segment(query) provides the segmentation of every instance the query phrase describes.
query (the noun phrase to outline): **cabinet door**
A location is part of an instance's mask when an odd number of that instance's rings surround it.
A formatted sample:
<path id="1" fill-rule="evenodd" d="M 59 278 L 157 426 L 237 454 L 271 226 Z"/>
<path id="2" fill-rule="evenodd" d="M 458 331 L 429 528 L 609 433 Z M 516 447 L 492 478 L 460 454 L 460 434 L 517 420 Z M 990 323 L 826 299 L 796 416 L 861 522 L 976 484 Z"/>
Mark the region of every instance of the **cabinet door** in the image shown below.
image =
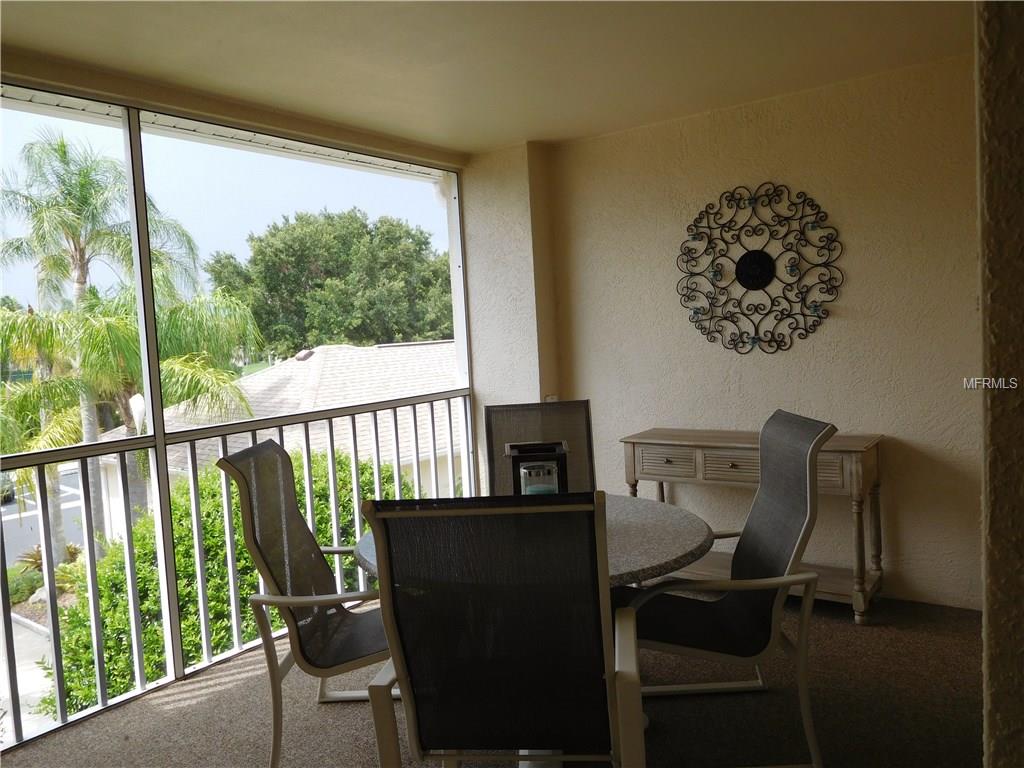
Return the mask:
<path id="1" fill-rule="evenodd" d="M 847 472 L 847 460 L 842 454 L 830 453 L 821 453 L 818 457 L 818 491 L 829 493 L 841 493 L 848 491 Z"/>

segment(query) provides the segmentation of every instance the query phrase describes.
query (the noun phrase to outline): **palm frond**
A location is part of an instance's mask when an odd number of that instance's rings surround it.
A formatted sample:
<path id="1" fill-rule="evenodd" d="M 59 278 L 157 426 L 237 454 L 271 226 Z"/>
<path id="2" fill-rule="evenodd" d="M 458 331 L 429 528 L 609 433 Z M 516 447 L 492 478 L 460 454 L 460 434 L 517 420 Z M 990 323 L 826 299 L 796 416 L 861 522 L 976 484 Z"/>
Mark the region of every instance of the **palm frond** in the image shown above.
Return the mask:
<path id="1" fill-rule="evenodd" d="M 10 409 L 4 404 L 0 409 L 0 454 L 4 455 L 19 452 L 26 439 L 27 432 L 25 423 Z"/>
<path id="2" fill-rule="evenodd" d="M 77 364 L 80 374 L 91 390 L 102 395 L 112 396 L 128 385 L 134 387 L 141 386 L 142 370 L 138 326 L 133 302 L 127 302 L 122 293 L 114 298 L 94 300 L 75 315 Z"/>
<path id="3" fill-rule="evenodd" d="M 59 376 L 44 379 L 21 382 L 4 382 L 2 400 L 5 417 L 16 420 L 22 425 L 20 431 L 25 434 L 33 431 L 31 425 L 39 421 L 41 413 L 52 414 L 77 405 L 84 385 L 77 376 Z"/>
<path id="4" fill-rule="evenodd" d="M 147 219 L 151 257 L 153 267 L 158 279 L 163 278 L 170 281 L 185 295 L 192 295 L 199 287 L 199 267 L 198 248 L 194 239 L 179 221 L 162 213 L 152 198 L 147 195 Z"/>
<path id="5" fill-rule="evenodd" d="M 12 238 L 7 238 L 0 242 L 0 267 L 5 267 L 33 259 L 35 255 L 30 238 L 23 237 L 14 237 Z"/>
<path id="6" fill-rule="evenodd" d="M 85 244 L 92 258 L 107 258 L 118 267 L 122 283 L 131 284 L 134 273 L 134 252 L 130 230 L 128 222 L 118 222 L 104 227 L 92 230 L 89 234 Z"/>
<path id="7" fill-rule="evenodd" d="M 59 303 L 60 299 L 64 297 L 67 284 L 71 278 L 71 264 L 65 253 L 61 251 L 47 251 L 37 248 L 36 280 L 40 301 L 50 304 Z"/>
<path id="8" fill-rule="evenodd" d="M 0 346 L 5 350 L 12 360 L 21 363 L 32 364 L 39 355 L 50 360 L 64 353 L 71 342 L 70 330 L 67 317 L 61 314 L 46 312 L 30 312 L 26 310 L 11 310 L 0 307 Z"/>
<path id="9" fill-rule="evenodd" d="M 5 170 L 0 177 L 0 213 L 22 217 L 28 217 L 36 198 L 21 189 L 17 175 Z"/>
<path id="10" fill-rule="evenodd" d="M 165 307 L 158 317 L 161 358 L 166 358 L 193 353 L 200 349 L 217 367 L 227 368 L 238 353 L 262 349 L 263 341 L 250 309 L 239 300 L 221 291 L 216 291 L 211 295 L 197 295 L 188 301 Z"/>
<path id="11" fill-rule="evenodd" d="M 230 371 L 215 367 L 207 356 L 200 354 L 188 354 L 165 359 L 161 364 L 161 384 L 165 405 L 181 404 L 188 418 L 199 416 L 204 419 L 227 419 L 251 416 L 252 411 L 247 399 L 236 383 L 237 375 Z"/>
<path id="12" fill-rule="evenodd" d="M 28 440 L 22 451 L 27 452 L 42 451 L 69 446 L 80 442 L 82 438 L 81 421 L 79 407 L 75 405 L 53 413 L 48 420 L 46 424 L 38 434 Z"/>

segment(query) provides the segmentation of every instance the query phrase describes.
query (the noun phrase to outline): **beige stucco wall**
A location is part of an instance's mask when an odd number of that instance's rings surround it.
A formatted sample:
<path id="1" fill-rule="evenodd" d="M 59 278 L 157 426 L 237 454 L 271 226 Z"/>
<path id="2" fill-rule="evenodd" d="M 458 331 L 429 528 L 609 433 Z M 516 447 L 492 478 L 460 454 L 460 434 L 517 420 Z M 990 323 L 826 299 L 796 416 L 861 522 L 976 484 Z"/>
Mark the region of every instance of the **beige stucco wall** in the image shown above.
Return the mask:
<path id="1" fill-rule="evenodd" d="M 533 256 L 533 228 L 530 203 L 530 179 L 527 146 L 521 146 L 474 157 L 460 174 L 463 203 L 464 263 L 467 287 L 467 305 L 479 472 L 486 489 L 483 406 L 487 404 L 537 401 L 540 397 L 540 355 L 537 334 L 537 313 Z"/>
<path id="2" fill-rule="evenodd" d="M 653 426 L 756 429 L 775 408 L 783 408 L 834 422 L 841 431 L 885 433 L 882 455 L 886 595 L 962 606 L 981 607 L 980 546 L 981 392 L 963 390 L 962 378 L 981 374 L 972 61 L 964 57 L 607 136 L 559 145 L 552 157 L 553 242 L 556 264 L 561 396 L 591 398 L 599 485 L 610 491 L 624 491 L 621 436 Z M 675 258 L 687 223 L 723 190 L 770 179 L 816 197 L 838 228 L 846 248 L 839 265 L 847 276 L 838 302 L 819 331 L 783 353 L 740 355 L 703 340 L 679 304 Z M 806 559 L 827 564 L 850 564 L 851 538 L 849 503 L 833 496 L 824 501 Z M 753 495 L 749 491 L 678 486 L 673 497 L 721 529 L 741 524 Z"/>
<path id="3" fill-rule="evenodd" d="M 552 146 L 530 141 L 526 146 L 527 152 L 535 296 L 538 361 L 538 380 L 541 398 L 559 395 L 559 359 L 557 332 L 557 311 L 554 273 L 555 267 L 552 243 L 552 223 L 554 206 L 552 168 Z"/>
<path id="4" fill-rule="evenodd" d="M 1024 214 L 1020 201 L 1024 193 L 1024 56 L 1019 42 L 1024 36 L 1024 6 L 1003 3 L 985 3 L 978 6 L 978 94 L 980 209 L 985 366 L 987 376 L 1024 376 Z M 1012 390 L 991 390 L 986 393 L 985 488 L 986 499 L 983 534 L 985 548 L 984 653 L 985 766 L 1004 768 L 1024 766 L 1024 515 L 1024 445 L 1024 389 Z"/>

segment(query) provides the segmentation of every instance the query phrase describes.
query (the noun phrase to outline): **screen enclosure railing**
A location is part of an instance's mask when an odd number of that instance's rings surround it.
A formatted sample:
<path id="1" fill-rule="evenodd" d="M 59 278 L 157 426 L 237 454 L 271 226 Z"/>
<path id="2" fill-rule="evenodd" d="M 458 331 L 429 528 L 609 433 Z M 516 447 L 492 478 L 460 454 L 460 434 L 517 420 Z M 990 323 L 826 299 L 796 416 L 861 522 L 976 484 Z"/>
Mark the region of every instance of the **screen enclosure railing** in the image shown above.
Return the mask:
<path id="1" fill-rule="evenodd" d="M 214 465 L 217 458 L 266 439 L 276 440 L 292 454 L 300 505 L 321 546 L 353 547 L 365 530 L 360 508 L 363 499 L 419 498 L 475 495 L 476 481 L 470 389 L 462 388 L 393 400 L 202 427 L 157 436 L 147 435 L 1 458 L 3 470 L 16 476 L 17 513 L 5 513 L 0 527 L 0 599 L 3 625 L 0 672 L 0 746 L 11 746 L 260 644 L 246 602 L 249 592 L 263 589 L 242 544 L 235 491 Z M 27 616 L 13 610 L 10 574 L 19 558 L 42 575 L 42 581 Z M 366 590 L 369 577 L 348 554 L 332 556 L 338 591 Z M 94 508 L 89 477 L 102 475 L 102 509 Z"/>

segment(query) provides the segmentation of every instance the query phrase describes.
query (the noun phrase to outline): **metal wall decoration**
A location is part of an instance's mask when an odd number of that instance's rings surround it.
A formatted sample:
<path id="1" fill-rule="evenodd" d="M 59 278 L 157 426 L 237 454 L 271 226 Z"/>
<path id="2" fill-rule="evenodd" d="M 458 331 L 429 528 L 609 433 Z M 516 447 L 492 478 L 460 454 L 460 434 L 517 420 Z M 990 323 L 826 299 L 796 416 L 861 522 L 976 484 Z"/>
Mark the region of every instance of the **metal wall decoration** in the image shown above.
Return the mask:
<path id="1" fill-rule="evenodd" d="M 844 250 L 835 227 L 826 223 L 829 215 L 803 191 L 793 194 L 787 186 L 765 181 L 753 191 L 743 185 L 721 194 L 717 202 L 708 203 L 687 228 L 688 239 L 681 244 L 676 266 L 685 274 L 676 285 L 683 306 L 689 310 L 689 319 L 709 342 L 720 342 L 724 347 L 745 355 L 756 348 L 768 353 L 791 348 L 794 338 L 805 338 L 816 330 L 829 314 L 827 305 L 836 300 L 844 275 L 835 264 Z"/>

